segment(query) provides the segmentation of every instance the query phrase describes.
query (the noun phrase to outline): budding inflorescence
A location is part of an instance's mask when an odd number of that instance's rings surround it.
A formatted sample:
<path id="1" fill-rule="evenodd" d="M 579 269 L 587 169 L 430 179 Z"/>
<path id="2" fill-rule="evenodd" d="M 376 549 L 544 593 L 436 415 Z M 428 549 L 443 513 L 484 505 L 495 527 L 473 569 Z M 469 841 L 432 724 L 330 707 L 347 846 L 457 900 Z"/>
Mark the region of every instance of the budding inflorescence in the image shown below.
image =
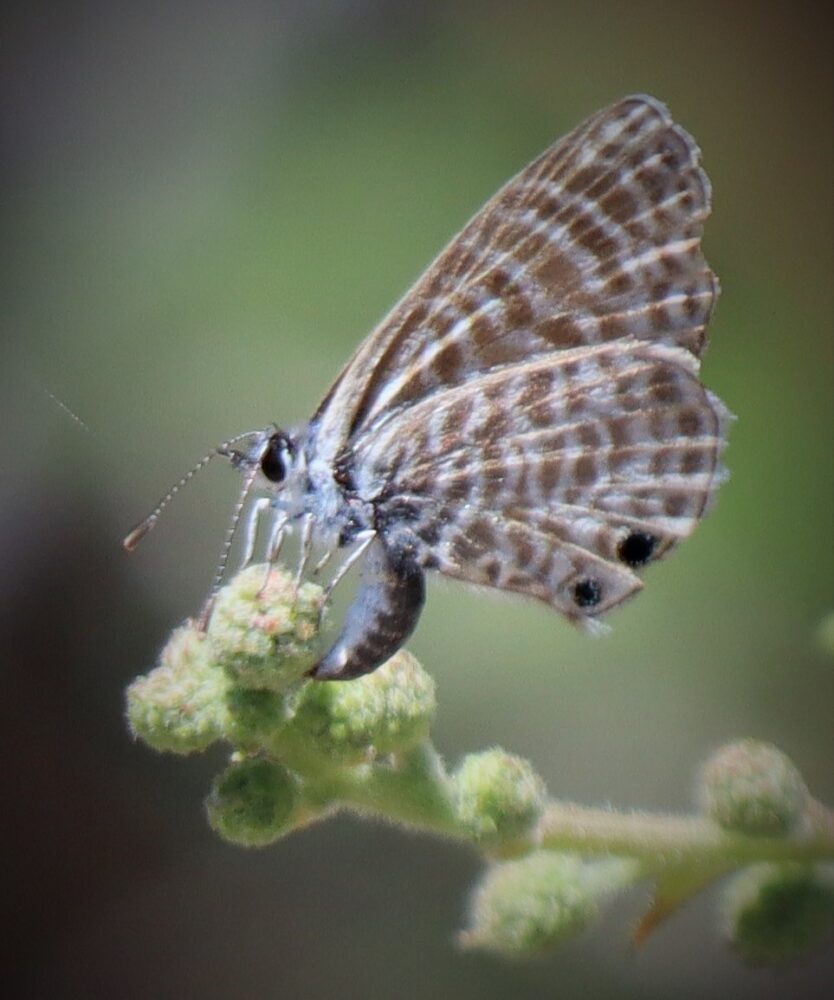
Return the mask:
<path id="1" fill-rule="evenodd" d="M 790 758 L 772 744 L 748 739 L 729 744 L 712 755 L 701 770 L 698 795 L 703 811 L 725 829 L 755 836 L 786 834 L 802 823 L 809 796 L 804 780 Z"/>
<path id="2" fill-rule="evenodd" d="M 823 943 L 834 925 L 834 871 L 823 866 L 767 863 L 753 866 L 736 876 L 728 890 L 725 901 L 725 933 L 733 948 L 745 962 L 751 965 L 782 965 L 800 957 Z"/>
<path id="3" fill-rule="evenodd" d="M 221 740 L 232 747 L 232 764 L 215 782 L 206 804 L 211 824 L 224 838 L 246 845 L 267 843 L 328 811 L 345 788 L 368 776 L 362 769 L 376 762 L 390 773 L 398 759 L 426 741 L 436 705 L 434 683 L 412 655 L 402 650 L 376 672 L 346 685 L 311 682 L 305 676 L 314 661 L 322 612 L 323 589 L 307 582 L 298 588 L 284 570 L 254 566 L 242 572 L 218 594 L 207 630 L 189 622 L 175 631 L 161 654 L 158 666 L 127 689 L 127 715 L 133 734 L 162 752 L 189 753 Z"/>
<path id="4" fill-rule="evenodd" d="M 134 681 L 127 690 L 127 716 L 133 734 L 159 751 L 184 754 L 203 750 L 222 736 L 224 724 L 224 699 L 227 688 L 227 679 L 215 663 L 214 652 L 204 633 L 190 622 L 175 630 L 163 651 L 156 669 Z"/>
<path id="5" fill-rule="evenodd" d="M 811 797 L 797 768 L 781 751 L 768 744 L 745 739 L 716 751 L 700 771 L 698 795 L 704 819 L 688 822 L 590 809 L 549 800 L 544 783 L 528 761 L 498 748 L 467 755 L 450 774 L 429 740 L 436 708 L 435 683 L 411 654 L 402 649 L 374 672 L 346 683 L 322 683 L 307 677 L 317 657 L 325 594 L 312 582 L 299 586 L 279 567 L 252 566 L 218 592 L 207 628 L 189 621 L 173 632 L 154 669 L 129 685 L 126 714 L 133 734 L 160 751 L 189 755 L 219 741 L 230 748 L 229 764 L 215 779 L 205 802 L 210 826 L 227 841 L 244 846 L 263 846 L 345 807 L 465 840 L 491 861 L 471 896 L 468 927 L 459 935 L 461 944 L 516 956 L 539 953 L 575 935 L 595 919 L 604 900 L 642 877 L 656 881 L 655 902 L 638 930 L 639 937 L 714 876 L 736 868 L 743 869 L 725 892 L 725 930 L 739 956 L 754 964 L 782 962 L 812 947 L 834 922 L 834 892 L 830 873 L 812 859 L 832 857 L 831 818 Z M 773 848 L 780 863 L 755 864 Z M 803 865 L 791 860 L 790 847 L 802 855 Z"/>
<path id="6" fill-rule="evenodd" d="M 469 927 L 459 935 L 459 941 L 464 947 L 485 949 L 514 957 L 533 955 L 546 951 L 580 933 L 596 918 L 606 897 L 632 883 L 639 873 L 638 865 L 630 861 L 618 859 L 586 862 L 576 855 L 547 851 L 535 851 L 522 858 L 492 865 L 472 894 L 469 912 Z"/>
<path id="7" fill-rule="evenodd" d="M 305 583 L 298 588 L 286 572 L 255 565 L 243 571 L 216 596 L 207 631 L 217 664 L 225 670 L 234 686 L 259 690 L 284 691 L 298 682 L 314 663 L 323 603 L 323 589 L 315 584 Z"/>
<path id="8" fill-rule="evenodd" d="M 466 755 L 453 776 L 458 816 L 473 839 L 482 849 L 499 853 L 511 853 L 515 841 L 529 835 L 542 813 L 547 801 L 545 785 L 527 761 L 517 756 L 496 748 L 481 753 Z"/>

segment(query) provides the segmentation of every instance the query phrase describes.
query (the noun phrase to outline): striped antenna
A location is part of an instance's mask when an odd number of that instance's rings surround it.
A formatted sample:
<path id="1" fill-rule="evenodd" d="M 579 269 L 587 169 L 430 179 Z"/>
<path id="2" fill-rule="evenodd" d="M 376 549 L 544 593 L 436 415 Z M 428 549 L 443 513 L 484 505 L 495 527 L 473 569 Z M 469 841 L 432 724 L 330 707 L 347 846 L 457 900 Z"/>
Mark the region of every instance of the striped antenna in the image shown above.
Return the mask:
<path id="1" fill-rule="evenodd" d="M 161 499 L 151 513 L 129 532 L 122 542 L 123 548 L 131 553 L 155 525 L 163 512 L 170 502 L 181 490 L 188 483 L 218 455 L 230 458 L 237 454 L 230 451 L 230 447 L 236 442 L 252 435 L 250 431 L 236 436 L 224 442 L 208 453 L 171 488 Z"/>
<path id="2" fill-rule="evenodd" d="M 43 385 L 39 385 L 40 388 L 53 403 L 58 408 L 66 415 L 82 430 L 87 433 L 91 433 L 91 429 L 87 423 L 73 411 L 70 407 Z"/>

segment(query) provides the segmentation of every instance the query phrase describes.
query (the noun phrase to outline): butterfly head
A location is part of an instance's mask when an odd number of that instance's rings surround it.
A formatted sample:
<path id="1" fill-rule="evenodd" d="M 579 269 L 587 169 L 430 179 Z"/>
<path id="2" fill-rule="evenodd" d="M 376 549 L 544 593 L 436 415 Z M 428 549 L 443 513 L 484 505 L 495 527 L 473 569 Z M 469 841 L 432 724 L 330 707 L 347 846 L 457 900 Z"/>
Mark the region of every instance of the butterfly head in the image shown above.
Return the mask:
<path id="1" fill-rule="evenodd" d="M 184 486 L 216 456 L 226 457 L 244 476 L 244 484 L 238 504 L 239 509 L 253 490 L 271 494 L 276 506 L 288 510 L 296 507 L 301 485 L 305 482 L 303 450 L 298 447 L 296 438 L 273 425 L 262 430 L 244 433 L 226 441 L 208 453 L 166 493 L 151 513 L 130 532 L 123 542 L 125 548 L 130 552 L 156 524 L 163 511 Z M 235 525 L 240 512 L 237 508 L 234 519 Z"/>
<path id="2" fill-rule="evenodd" d="M 247 478 L 251 477 L 253 487 L 274 494 L 290 492 L 292 485 L 298 480 L 303 462 L 302 455 L 294 437 L 273 425 L 263 430 L 251 432 L 217 448 L 217 453 L 229 459 Z"/>

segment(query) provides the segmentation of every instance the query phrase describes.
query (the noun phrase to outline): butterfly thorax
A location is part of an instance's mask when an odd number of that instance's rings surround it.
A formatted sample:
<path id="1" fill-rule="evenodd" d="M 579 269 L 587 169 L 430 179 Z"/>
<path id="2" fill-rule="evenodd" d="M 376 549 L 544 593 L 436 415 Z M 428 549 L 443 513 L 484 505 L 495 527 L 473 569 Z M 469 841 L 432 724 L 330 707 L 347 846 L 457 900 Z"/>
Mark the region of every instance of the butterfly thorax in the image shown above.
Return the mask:
<path id="1" fill-rule="evenodd" d="M 306 452 L 306 471 L 303 502 L 305 514 L 312 516 L 315 536 L 327 545 L 349 545 L 359 532 L 373 528 L 374 518 L 374 504 L 359 496 L 351 477 L 345 474 L 346 467 L 338 462 L 334 463 L 318 457 L 314 448 Z"/>
<path id="2" fill-rule="evenodd" d="M 349 485 L 339 482 L 332 463 L 319 457 L 306 427 L 296 428 L 287 432 L 272 425 L 262 431 L 255 432 L 248 438 L 245 449 L 232 453 L 232 460 L 244 474 L 252 475 L 255 492 L 268 496 L 272 506 L 283 514 L 288 524 L 306 519 L 310 522 L 315 540 L 328 548 L 347 543 L 345 538 L 371 525 L 373 518 L 372 509 L 361 501 Z"/>

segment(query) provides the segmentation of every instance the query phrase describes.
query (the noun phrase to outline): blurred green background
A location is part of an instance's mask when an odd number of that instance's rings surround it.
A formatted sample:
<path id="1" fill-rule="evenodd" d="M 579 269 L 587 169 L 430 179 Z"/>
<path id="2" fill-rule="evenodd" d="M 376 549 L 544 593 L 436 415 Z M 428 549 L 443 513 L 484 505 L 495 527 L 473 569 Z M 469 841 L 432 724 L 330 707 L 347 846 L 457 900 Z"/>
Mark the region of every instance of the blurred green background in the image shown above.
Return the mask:
<path id="1" fill-rule="evenodd" d="M 712 516 L 669 562 L 650 570 L 645 594 L 612 618 L 613 634 L 594 642 L 542 608 L 435 583 L 412 648 L 439 684 L 438 746 L 449 758 L 496 743 L 533 759 L 554 795 L 594 804 L 687 810 L 695 767 L 715 746 L 736 735 L 770 739 L 792 756 L 819 798 L 834 801 L 834 666 L 815 639 L 819 620 L 834 607 L 834 372 L 832 324 L 832 87 L 828 25 L 818 4 L 598 3 L 191 2 L 31 4 L 8 7 L 1 45 L 4 234 L 1 402 L 5 444 L 0 496 L 4 755 L 3 784 L 9 996 L 322 998 L 761 997 L 824 995 L 834 978 L 830 952 L 780 976 L 741 969 L 719 938 L 715 893 L 707 893 L 634 953 L 627 934 L 646 897 L 635 891 L 585 938 L 540 962 L 518 966 L 454 950 L 451 939 L 479 864 L 460 847 L 343 817 L 256 853 L 222 845 L 205 826 L 200 800 L 223 755 L 168 760 L 130 742 L 122 718 L 122 687 L 151 664 L 169 629 L 201 604 L 238 480 L 228 468 L 202 476 L 130 561 L 118 548 L 121 536 L 205 449 L 239 430 L 306 419 L 351 350 L 456 231 L 504 180 L 587 115 L 630 91 L 656 94 L 701 144 L 716 196 L 705 249 L 724 286 L 703 377 L 737 415 L 727 459 L 733 473 Z M 47 395 L 55 394 L 90 426 L 84 434 Z"/>

